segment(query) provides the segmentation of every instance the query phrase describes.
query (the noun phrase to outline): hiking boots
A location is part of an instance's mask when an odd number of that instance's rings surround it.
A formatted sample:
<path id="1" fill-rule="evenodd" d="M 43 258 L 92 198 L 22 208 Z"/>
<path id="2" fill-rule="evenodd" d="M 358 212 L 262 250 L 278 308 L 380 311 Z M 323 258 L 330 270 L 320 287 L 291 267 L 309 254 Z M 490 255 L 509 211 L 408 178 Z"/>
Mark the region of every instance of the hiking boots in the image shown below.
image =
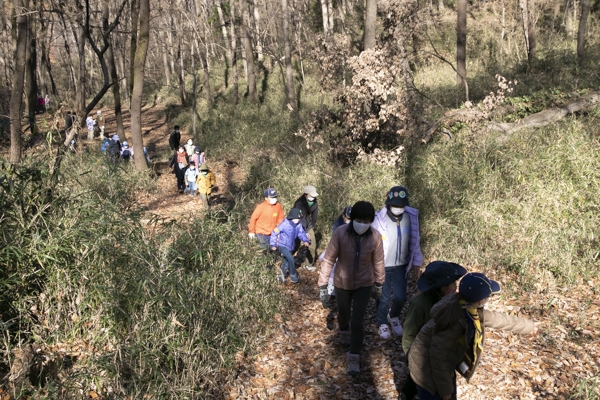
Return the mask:
<path id="1" fill-rule="evenodd" d="M 352 376 L 358 375 L 360 372 L 360 356 L 357 354 L 352 354 L 348 353 L 347 356 L 347 373 Z"/>
<path id="2" fill-rule="evenodd" d="M 312 265 L 307 265 L 309 264 L 305 265 L 304 264 L 304 268 L 311 272 L 316 270 L 316 267 Z"/>
<path id="3" fill-rule="evenodd" d="M 390 318 L 389 313 L 387 317 L 387 318 L 390 325 L 391 325 L 393 334 L 396 336 L 402 336 L 403 332 L 403 329 L 399 321 L 398 317 Z"/>
<path id="4" fill-rule="evenodd" d="M 279 274 L 278 273 L 277 278 L 280 283 L 284 283 L 285 281 L 285 276 L 283 274 Z"/>
<path id="5" fill-rule="evenodd" d="M 289 274 L 291 282 L 295 284 L 299 282 L 299 278 L 298 275 L 293 275 Z"/>
<path id="6" fill-rule="evenodd" d="M 348 330 L 346 331 L 339 331 L 339 344 L 346 347 L 350 346 L 350 331 Z"/>
<path id="7" fill-rule="evenodd" d="M 389 339 L 391 336 L 390 329 L 389 331 L 389 327 L 387 324 L 383 324 L 379 326 L 379 331 L 378 329 L 379 335 L 380 337 L 385 340 Z"/>

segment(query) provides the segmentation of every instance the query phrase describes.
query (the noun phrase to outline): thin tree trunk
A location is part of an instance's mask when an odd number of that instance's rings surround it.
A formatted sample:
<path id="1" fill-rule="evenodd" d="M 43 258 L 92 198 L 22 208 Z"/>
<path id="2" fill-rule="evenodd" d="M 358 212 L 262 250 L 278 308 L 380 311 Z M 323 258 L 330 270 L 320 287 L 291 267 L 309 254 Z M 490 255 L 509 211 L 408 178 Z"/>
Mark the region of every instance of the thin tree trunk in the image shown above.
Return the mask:
<path id="1" fill-rule="evenodd" d="M 230 49 L 231 43 L 228 38 L 227 27 L 224 17 L 222 7 L 221 0 L 218 0 L 216 4 L 219 20 L 221 27 L 222 34 L 227 48 L 229 53 L 229 56 L 226 51 L 224 54 L 225 62 L 225 71 L 224 78 L 225 88 L 228 88 L 229 82 L 227 70 L 229 65 L 231 64 L 231 59 L 230 55 L 231 53 Z"/>
<path id="2" fill-rule="evenodd" d="M 141 120 L 141 112 L 145 69 L 144 67 L 149 46 L 150 28 L 150 0 L 139 0 L 139 35 L 137 38 L 137 45 L 135 55 L 133 62 L 133 88 L 131 100 L 131 133 L 134 151 L 138 155 L 134 158 L 137 171 L 145 170 L 148 167 L 143 152 L 143 144 Z"/>
<path id="3" fill-rule="evenodd" d="M 230 54 L 232 70 L 232 101 L 234 105 L 237 105 L 239 100 L 239 87 L 238 78 L 237 55 L 237 46 L 235 28 L 235 20 L 234 7 L 235 3 L 233 0 L 230 4 L 230 19 L 231 39 Z"/>
<path id="4" fill-rule="evenodd" d="M 197 83 L 195 63 L 194 41 L 191 41 L 191 56 L 192 78 L 192 135 L 195 139 L 196 133 L 196 129 L 197 107 Z M 201 166 L 195 166 L 198 168 Z"/>
<path id="5" fill-rule="evenodd" d="M 184 66 L 182 48 L 182 39 L 180 35 L 178 38 L 178 50 L 177 54 L 179 63 L 178 76 L 179 86 L 179 90 L 181 105 L 185 105 L 186 103 L 185 83 L 184 74 Z"/>
<path id="6" fill-rule="evenodd" d="M 376 28 L 377 8 L 377 0 L 366 0 L 365 20 L 364 33 L 364 40 L 363 49 L 365 50 L 374 49 L 376 44 L 375 39 Z"/>
<path id="7" fill-rule="evenodd" d="M 327 4 L 327 0 L 320 0 L 322 13 L 323 29 L 325 37 L 326 36 L 328 36 L 330 31 L 329 27 L 328 8 Z M 368 2 L 370 0 L 367 0 L 367 4 Z"/>
<path id="8" fill-rule="evenodd" d="M 263 46 L 260 33 L 260 15 L 257 0 L 253 0 L 253 11 L 255 27 L 256 37 L 256 43 L 257 61 L 263 61 L 264 57 L 263 50 Z"/>
<path id="9" fill-rule="evenodd" d="M 137 49 L 138 38 L 137 38 L 139 19 L 139 6 L 140 8 L 139 0 L 131 0 L 131 27 L 130 50 L 130 72 L 129 91 L 132 97 L 133 93 L 133 89 L 134 63 L 135 56 Z"/>
<path id="10" fill-rule="evenodd" d="M 579 59 L 584 59 L 586 51 L 585 46 L 587 30 L 587 24 L 590 8 L 590 0 L 581 0 L 581 12 L 578 30 L 577 45 L 577 54 Z"/>
<path id="11" fill-rule="evenodd" d="M 36 75 L 37 59 L 36 26 L 36 14 L 28 14 L 28 44 L 26 54 L 26 67 L 25 65 L 26 85 L 25 87 L 27 100 L 28 118 L 31 133 L 37 133 L 37 129 L 35 119 L 36 110 L 38 107 L 38 91 Z M 31 1 L 27 8 L 31 9 Z"/>
<path id="12" fill-rule="evenodd" d="M 537 51 L 537 39 L 535 25 L 535 0 L 527 0 L 527 20 L 529 36 L 529 42 L 528 61 L 531 63 L 535 59 Z"/>
<path id="13" fill-rule="evenodd" d="M 466 13 L 467 9 L 467 0 L 458 0 L 457 7 L 457 84 L 459 88 L 464 88 L 466 80 L 466 55 L 467 33 L 467 17 Z"/>
<path id="14" fill-rule="evenodd" d="M 166 84 L 169 88 L 171 86 L 170 75 L 169 65 L 168 54 L 166 47 L 166 36 L 162 28 L 159 32 L 159 36 L 161 41 L 161 49 L 163 65 L 166 82 Z"/>
<path id="15" fill-rule="evenodd" d="M 445 8 L 443 0 L 438 0 L 438 10 L 440 14 L 445 10 Z"/>
<path id="16" fill-rule="evenodd" d="M 561 0 L 555 0 L 554 2 L 553 15 L 552 24 L 552 28 L 553 30 L 558 29 L 556 22 L 558 19 L 560 13 L 561 5 Z"/>
<path id="17" fill-rule="evenodd" d="M 106 52 L 107 65 L 110 72 L 115 115 L 117 128 L 116 133 L 121 138 L 125 138 L 121 105 L 120 88 L 118 75 L 114 57 L 113 44 L 109 37 L 109 46 Z M 109 20 L 109 0 L 103 0 L 102 4 L 103 26 L 104 31 L 108 30 Z"/>
<path id="18" fill-rule="evenodd" d="M 564 15 L 565 15 L 565 29 L 568 35 L 572 35 L 573 33 L 573 25 L 572 8 L 574 8 L 573 3 L 574 0 L 567 0 L 566 3 Z"/>
<path id="19" fill-rule="evenodd" d="M 333 6 L 333 1 L 331 0 L 327 0 L 327 8 L 328 24 L 329 30 L 332 34 L 334 31 L 334 25 Z"/>
<path id="20" fill-rule="evenodd" d="M 248 95 L 250 102 L 255 103 L 257 102 L 256 83 L 254 69 L 254 58 L 251 33 L 249 27 L 249 13 L 247 5 L 244 0 L 240 0 L 240 5 L 243 18 L 242 27 L 242 39 L 245 49 L 247 68 L 247 81 Z"/>
<path id="21" fill-rule="evenodd" d="M 85 51 L 85 38 L 84 27 L 82 17 L 78 17 L 77 29 L 77 42 L 79 62 L 76 90 L 76 108 L 80 127 L 83 127 L 86 117 L 85 105 L 86 85 L 86 74 Z M 80 9 L 80 15 L 83 15 L 83 9 Z"/>
<path id="22" fill-rule="evenodd" d="M 291 53 L 289 35 L 289 12 L 288 7 L 287 0 L 282 0 L 283 22 L 283 33 L 285 53 L 286 77 L 286 82 L 287 104 L 294 113 L 297 109 L 297 105 L 295 99 L 294 81 L 293 76 L 293 71 L 291 59 Z"/>
<path id="23" fill-rule="evenodd" d="M 9 159 L 11 163 L 16 164 L 20 163 L 21 159 L 21 132 L 22 98 L 24 86 L 27 40 L 27 18 L 24 12 L 22 0 L 13 0 L 15 16 L 13 26 L 15 42 L 15 53 L 14 55 L 15 63 L 13 83 L 10 100 L 11 139 L 10 142 L 10 155 Z"/>

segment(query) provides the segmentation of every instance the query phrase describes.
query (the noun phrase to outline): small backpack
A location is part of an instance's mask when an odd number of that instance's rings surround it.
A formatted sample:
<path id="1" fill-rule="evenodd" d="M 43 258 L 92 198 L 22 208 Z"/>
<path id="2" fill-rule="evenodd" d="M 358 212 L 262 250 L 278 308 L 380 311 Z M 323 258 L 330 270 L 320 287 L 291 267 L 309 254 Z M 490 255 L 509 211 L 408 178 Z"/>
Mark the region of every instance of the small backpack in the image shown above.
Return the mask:
<path id="1" fill-rule="evenodd" d="M 119 141 L 111 140 L 111 141 L 108 148 L 110 156 L 113 157 L 118 157 L 119 154 L 121 149 L 121 146 Z"/>
<path id="2" fill-rule="evenodd" d="M 101 148 L 101 152 L 106 153 L 107 150 L 110 144 L 110 140 L 106 140 L 102 143 Z"/>
<path id="3" fill-rule="evenodd" d="M 129 149 L 124 149 L 121 155 L 121 159 L 122 158 L 125 160 L 129 160 L 131 156 L 131 153 Z"/>

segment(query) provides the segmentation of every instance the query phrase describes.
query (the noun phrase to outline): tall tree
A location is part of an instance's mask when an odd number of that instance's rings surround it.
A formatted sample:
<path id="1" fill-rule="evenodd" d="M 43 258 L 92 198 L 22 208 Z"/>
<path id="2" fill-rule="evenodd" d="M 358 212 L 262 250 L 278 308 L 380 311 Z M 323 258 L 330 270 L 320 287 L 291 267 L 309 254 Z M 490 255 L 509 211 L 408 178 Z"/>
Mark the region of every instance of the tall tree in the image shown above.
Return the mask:
<path id="1" fill-rule="evenodd" d="M 14 164 L 20 163 L 21 159 L 21 126 L 22 104 L 22 98 L 24 86 L 27 39 L 27 17 L 23 5 L 22 0 L 13 0 L 13 12 L 15 15 L 14 21 L 16 22 L 13 29 L 16 29 L 15 39 L 15 52 L 14 56 L 15 60 L 13 83 L 10 100 L 11 139 L 10 143 L 10 162 Z"/>
<path id="2" fill-rule="evenodd" d="M 467 34 L 467 0 L 458 0 L 457 7 L 457 50 L 456 54 L 457 60 L 457 84 L 459 88 L 464 87 L 466 80 L 466 56 Z"/>
<path id="3" fill-rule="evenodd" d="M 146 58 L 149 45 L 150 29 L 149 25 L 150 19 L 150 0 L 139 0 L 139 34 L 137 37 L 137 42 L 135 56 L 133 62 L 133 87 L 131 101 L 131 134 L 134 151 L 138 156 L 134 157 L 136 169 L 140 171 L 144 170 L 148 167 L 143 153 L 143 144 L 141 120 L 141 112 Z"/>
<path id="4" fill-rule="evenodd" d="M 293 111 L 297 111 L 297 106 L 295 98 L 293 71 L 291 59 L 291 53 L 289 33 L 289 12 L 287 0 L 282 0 L 283 22 L 283 30 L 285 54 L 286 76 L 286 89 L 288 107 Z"/>
<path id="5" fill-rule="evenodd" d="M 519 0 L 519 4 L 521 9 L 523 28 L 523 32 L 525 41 L 525 45 L 528 57 L 528 61 L 532 62 L 536 55 L 537 45 L 535 26 L 535 14 L 534 16 L 535 5 L 534 0 Z"/>
<path id="6" fill-rule="evenodd" d="M 37 13 L 33 12 L 35 4 L 30 0 L 27 5 L 28 11 L 27 17 L 28 33 L 28 44 L 26 52 L 26 64 L 25 68 L 26 84 L 25 88 L 26 92 L 28 116 L 29 125 L 32 133 L 37 132 L 35 120 L 36 109 L 38 108 L 38 88 L 36 72 L 37 68 Z"/>
<path id="7" fill-rule="evenodd" d="M 363 46 L 364 50 L 372 49 L 375 48 L 376 25 L 377 11 L 377 0 L 366 0 L 366 4 L 364 24 L 364 41 Z"/>
<path id="8" fill-rule="evenodd" d="M 579 59 L 583 59 L 585 56 L 585 46 L 587 30 L 587 23 L 589 15 L 590 9 L 590 0 L 581 0 L 581 12 L 578 30 L 577 43 L 577 54 Z"/>
<path id="9" fill-rule="evenodd" d="M 237 46 L 236 38 L 235 25 L 235 17 L 234 8 L 235 2 L 231 0 L 230 5 L 230 23 L 231 35 L 230 54 L 232 69 L 232 101 L 234 105 L 238 104 L 239 93 L 239 89 L 237 65 L 237 54 L 236 50 Z"/>
<path id="10" fill-rule="evenodd" d="M 111 39 L 108 35 L 110 31 L 109 18 L 109 0 L 102 0 L 102 27 L 107 47 L 106 53 L 107 65 L 110 73 L 110 77 L 112 88 L 115 115 L 117 128 L 117 136 L 124 138 L 125 136 L 123 122 L 122 109 L 118 74 L 115 62 L 113 47 L 113 43 Z"/>
<path id="11" fill-rule="evenodd" d="M 252 43 L 252 37 L 249 24 L 249 12 L 246 0 L 240 0 L 240 11 L 242 15 L 242 41 L 246 56 L 247 68 L 247 83 L 248 97 L 252 103 L 256 103 L 257 99 L 255 71 L 254 64 L 254 55 Z"/>

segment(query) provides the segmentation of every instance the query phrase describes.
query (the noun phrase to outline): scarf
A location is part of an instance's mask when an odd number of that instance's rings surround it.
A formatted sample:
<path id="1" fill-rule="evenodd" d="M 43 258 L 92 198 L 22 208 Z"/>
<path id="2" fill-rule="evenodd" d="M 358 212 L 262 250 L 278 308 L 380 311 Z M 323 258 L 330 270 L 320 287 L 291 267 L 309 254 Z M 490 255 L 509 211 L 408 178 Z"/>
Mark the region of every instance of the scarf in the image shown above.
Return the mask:
<path id="1" fill-rule="evenodd" d="M 394 262 L 395 265 L 403 265 L 409 261 L 408 258 L 410 234 L 403 235 L 401 231 L 406 230 L 410 231 L 410 217 L 404 218 L 405 213 L 403 213 L 398 216 L 394 216 L 388 208 L 387 215 L 391 221 L 396 224 L 396 231 L 397 236 L 396 247 Z"/>
<path id="2" fill-rule="evenodd" d="M 460 302 L 461 308 L 466 311 L 467 316 L 467 320 L 469 324 L 469 338 L 471 329 L 473 329 L 473 365 L 476 363 L 478 354 L 478 349 L 481 353 L 483 350 L 483 337 L 480 319 L 479 320 L 478 309 L 470 307 L 470 303 L 463 299 Z"/>

